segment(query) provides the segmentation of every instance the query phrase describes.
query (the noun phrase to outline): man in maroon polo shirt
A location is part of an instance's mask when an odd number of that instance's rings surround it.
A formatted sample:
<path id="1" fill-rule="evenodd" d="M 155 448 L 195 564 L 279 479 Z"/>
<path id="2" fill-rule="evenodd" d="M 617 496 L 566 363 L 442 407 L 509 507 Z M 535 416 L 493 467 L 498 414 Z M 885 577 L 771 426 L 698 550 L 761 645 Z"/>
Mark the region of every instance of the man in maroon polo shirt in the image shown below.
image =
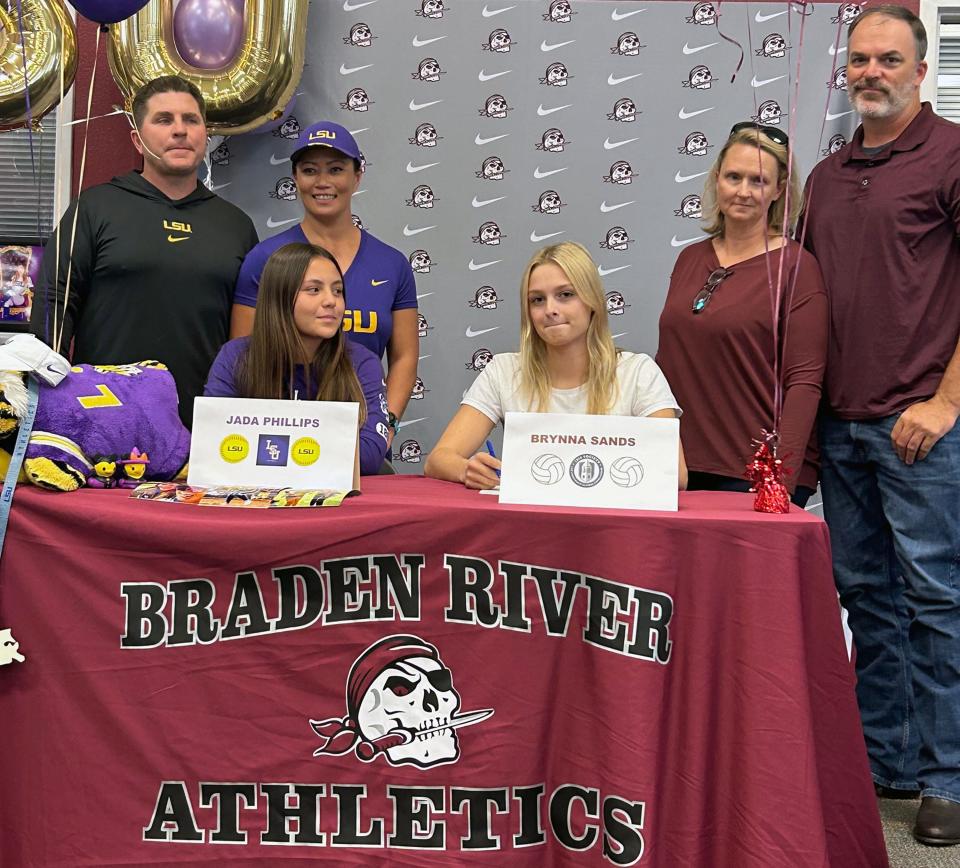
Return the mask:
<path id="1" fill-rule="evenodd" d="M 913 835 L 927 845 L 960 845 L 960 425 L 960 201 L 960 127 L 938 117 L 919 97 L 927 38 L 921 21 L 902 6 L 869 7 L 848 29 L 847 89 L 862 122 L 849 144 L 817 165 L 808 180 L 804 243 L 820 262 L 830 304 L 831 329 L 820 432 L 824 510 L 831 532 L 836 580 L 856 643 L 857 688 L 866 742 L 878 795 L 894 798 L 922 797 Z"/>

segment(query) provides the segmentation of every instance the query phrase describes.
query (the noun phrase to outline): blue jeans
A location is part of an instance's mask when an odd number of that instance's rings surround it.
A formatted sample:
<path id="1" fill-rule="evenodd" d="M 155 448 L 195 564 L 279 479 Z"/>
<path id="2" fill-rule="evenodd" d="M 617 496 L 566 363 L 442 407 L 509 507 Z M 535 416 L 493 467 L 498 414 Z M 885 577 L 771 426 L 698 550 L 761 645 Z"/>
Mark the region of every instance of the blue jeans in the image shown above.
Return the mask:
<path id="1" fill-rule="evenodd" d="M 875 781 L 890 788 L 921 789 L 923 794 L 960 802 L 960 423 L 934 446 L 927 458 L 908 466 L 899 460 L 889 435 L 898 417 L 852 422 L 825 416 L 820 421 L 823 509 L 831 536 L 835 576 L 842 605 L 847 610 L 856 648 L 857 693 L 866 744 Z"/>

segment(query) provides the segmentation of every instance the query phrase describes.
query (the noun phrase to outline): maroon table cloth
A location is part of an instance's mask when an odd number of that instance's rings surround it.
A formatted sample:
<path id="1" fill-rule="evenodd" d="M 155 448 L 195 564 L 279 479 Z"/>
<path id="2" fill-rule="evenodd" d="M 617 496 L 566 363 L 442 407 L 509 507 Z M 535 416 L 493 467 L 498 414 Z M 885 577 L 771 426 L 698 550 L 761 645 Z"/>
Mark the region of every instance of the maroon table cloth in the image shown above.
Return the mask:
<path id="1" fill-rule="evenodd" d="M 509 507 L 458 486 L 415 478 L 365 478 L 363 495 L 336 508 L 262 511 L 134 501 L 118 490 L 52 494 L 24 487 L 17 493 L 0 570 L 0 627 L 10 627 L 27 661 L 0 667 L 0 864 L 5 866 L 274 865 L 283 860 L 344 865 L 647 866 L 879 868 L 887 863 L 832 580 L 828 534 L 821 521 L 797 510 L 783 517 L 753 513 L 749 494 L 682 493 L 679 513 Z"/>

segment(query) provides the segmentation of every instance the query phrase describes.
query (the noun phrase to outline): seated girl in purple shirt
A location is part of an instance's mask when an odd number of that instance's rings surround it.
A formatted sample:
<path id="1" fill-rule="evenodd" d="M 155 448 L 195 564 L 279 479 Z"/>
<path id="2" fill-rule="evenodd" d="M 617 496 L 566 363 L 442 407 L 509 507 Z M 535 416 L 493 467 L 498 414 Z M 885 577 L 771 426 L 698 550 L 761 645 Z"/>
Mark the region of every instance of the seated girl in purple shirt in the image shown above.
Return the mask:
<path id="1" fill-rule="evenodd" d="M 283 246 L 269 257 L 261 277 L 256 317 L 251 335 L 225 343 L 212 365 L 204 391 L 204 396 L 358 402 L 360 406 L 360 473 L 376 474 L 382 465 L 387 449 L 386 405 L 380 360 L 368 349 L 345 338 L 342 328 L 345 308 L 343 276 L 335 257 L 322 247 L 297 242 Z"/>

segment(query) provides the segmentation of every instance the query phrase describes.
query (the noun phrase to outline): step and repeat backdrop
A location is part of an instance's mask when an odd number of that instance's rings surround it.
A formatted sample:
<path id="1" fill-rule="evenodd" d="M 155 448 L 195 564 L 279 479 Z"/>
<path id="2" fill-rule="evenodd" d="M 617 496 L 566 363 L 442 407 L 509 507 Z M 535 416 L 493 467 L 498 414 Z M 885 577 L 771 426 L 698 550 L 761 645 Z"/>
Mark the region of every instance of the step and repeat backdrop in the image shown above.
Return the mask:
<path id="1" fill-rule="evenodd" d="M 417 472 L 470 384 L 494 353 L 517 350 L 519 327 L 518 285 L 524 266 L 535 249 L 568 239 L 585 244 L 599 265 L 617 345 L 653 355 L 657 347 L 657 323 L 675 258 L 682 247 L 704 237 L 700 223 L 703 180 L 734 122 L 753 119 L 794 132 L 796 169 L 803 178 L 820 158 L 843 145 L 857 125 L 845 91 L 846 26 L 861 10 L 854 4 L 699 3 L 562 0 L 326 0 L 310 5 L 305 72 L 288 117 L 276 131 L 228 138 L 211 154 L 213 189 L 248 212 L 263 239 L 295 224 L 302 216 L 288 159 L 301 128 L 322 119 L 334 119 L 355 133 L 367 166 L 352 208 L 362 227 L 405 253 L 415 273 L 421 315 L 419 376 L 392 454 L 400 472 Z"/>

